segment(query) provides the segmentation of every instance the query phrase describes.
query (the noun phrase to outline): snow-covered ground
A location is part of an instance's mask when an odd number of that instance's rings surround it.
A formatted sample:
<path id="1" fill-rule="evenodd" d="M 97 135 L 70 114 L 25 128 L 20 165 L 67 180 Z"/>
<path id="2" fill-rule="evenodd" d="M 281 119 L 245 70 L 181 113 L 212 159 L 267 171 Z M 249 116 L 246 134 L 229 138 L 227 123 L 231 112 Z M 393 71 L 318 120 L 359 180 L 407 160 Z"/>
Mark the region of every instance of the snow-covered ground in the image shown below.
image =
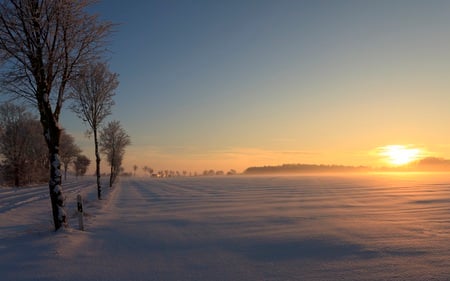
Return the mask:
<path id="1" fill-rule="evenodd" d="M 267 177 L 215 177 L 159 179 L 125 178 L 113 189 L 105 188 L 106 199 L 100 202 L 95 201 L 95 186 L 93 178 L 72 182 L 65 185 L 71 229 L 55 233 L 51 232 L 50 204 L 46 187 L 20 189 L 0 188 L 0 280 L 450 280 L 450 181 L 448 175 L 391 175 Z M 77 193 L 82 193 L 86 200 L 86 232 L 76 230 L 75 202 Z"/>

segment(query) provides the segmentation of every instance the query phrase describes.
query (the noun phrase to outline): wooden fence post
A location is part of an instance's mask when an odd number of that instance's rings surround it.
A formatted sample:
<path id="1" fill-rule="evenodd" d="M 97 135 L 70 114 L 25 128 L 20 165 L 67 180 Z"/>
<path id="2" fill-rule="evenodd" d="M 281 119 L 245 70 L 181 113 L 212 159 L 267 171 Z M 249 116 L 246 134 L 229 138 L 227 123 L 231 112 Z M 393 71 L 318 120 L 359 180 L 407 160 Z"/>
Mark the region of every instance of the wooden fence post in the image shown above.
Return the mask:
<path id="1" fill-rule="evenodd" d="M 79 228 L 80 230 L 84 231 L 83 214 L 83 207 L 82 198 L 80 194 L 78 194 L 77 197 L 77 208 L 78 212 Z"/>

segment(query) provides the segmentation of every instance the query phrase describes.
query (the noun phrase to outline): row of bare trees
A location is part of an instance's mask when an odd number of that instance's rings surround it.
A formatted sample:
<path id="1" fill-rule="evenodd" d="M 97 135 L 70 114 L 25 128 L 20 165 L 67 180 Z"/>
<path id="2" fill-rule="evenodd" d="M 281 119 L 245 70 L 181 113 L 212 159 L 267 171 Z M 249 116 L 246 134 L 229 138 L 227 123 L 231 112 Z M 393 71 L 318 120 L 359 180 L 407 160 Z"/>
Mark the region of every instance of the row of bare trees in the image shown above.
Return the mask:
<path id="1" fill-rule="evenodd" d="M 30 113 L 26 112 L 25 108 L 12 105 L 8 103 L 0 106 L 0 153 L 2 157 L 1 166 L 3 182 L 17 186 L 39 182 L 43 180 L 42 176 L 43 172 L 47 170 L 48 160 L 47 154 L 41 149 L 46 146 L 41 133 L 41 126 L 38 121 L 34 119 Z"/>
<path id="2" fill-rule="evenodd" d="M 96 164 L 97 191 L 98 195 L 98 199 L 102 199 L 102 193 L 100 165 L 101 161 L 98 136 L 99 130 L 106 117 L 111 114 L 111 109 L 114 104 L 113 97 L 115 93 L 114 91 L 119 84 L 118 79 L 118 75 L 109 71 L 105 62 L 97 62 L 93 64 L 87 64 L 72 82 L 72 91 L 69 96 L 74 101 L 70 108 L 89 126 L 89 132 L 94 136 L 94 141 Z"/>
<path id="3" fill-rule="evenodd" d="M 49 164 L 48 157 L 45 147 L 46 145 L 41 133 L 41 126 L 39 122 L 32 114 L 28 112 L 25 106 L 16 105 L 8 102 L 0 105 L 0 155 L 2 159 L 0 163 L 0 169 L 3 180 L 3 182 L 9 185 L 20 186 L 27 184 L 38 183 L 45 181 L 47 174 Z M 130 138 L 122 128 L 118 121 L 112 121 L 100 131 L 100 151 L 106 156 L 107 161 L 111 168 L 110 179 L 110 186 L 113 185 L 120 171 L 125 151 L 125 147 L 130 144 Z M 73 136 L 62 130 L 61 136 L 60 157 L 64 172 L 64 179 L 67 180 L 67 172 L 71 164 L 74 168 L 76 176 L 84 175 L 87 171 L 90 161 L 86 156 L 82 155 L 80 147 L 76 145 Z"/>
<path id="4" fill-rule="evenodd" d="M 2 156 L 1 167 L 2 177 L 4 182 L 9 185 L 20 186 L 28 184 L 39 183 L 43 182 L 47 177 L 47 173 L 49 166 L 49 161 L 44 138 L 42 136 L 40 122 L 23 106 L 16 105 L 11 103 L 5 103 L 0 106 L 0 155 Z M 73 137 L 62 130 L 61 137 L 60 158 L 63 165 L 65 178 L 67 177 L 67 170 L 71 164 L 75 167 L 78 175 L 82 175 L 86 172 L 89 160 L 85 162 L 86 156 L 81 155 L 81 149 L 76 145 Z"/>
<path id="5" fill-rule="evenodd" d="M 41 133 L 41 126 L 39 122 L 32 114 L 27 111 L 26 107 L 13 104 L 8 102 L 0 105 L 0 155 L 2 159 L 0 163 L 0 169 L 3 182 L 9 185 L 22 186 L 26 184 L 40 183 L 46 180 L 49 163 L 48 157 L 45 147 L 46 145 Z M 120 172 L 126 146 L 130 144 L 130 138 L 122 128 L 118 121 L 112 121 L 100 131 L 100 151 L 106 156 L 107 161 L 111 168 L 110 179 L 110 186 L 112 186 Z M 90 159 L 81 154 L 81 150 L 79 146 L 75 144 L 74 137 L 62 130 L 61 137 L 60 158 L 64 173 L 64 179 L 67 180 L 67 173 L 69 166 L 73 166 L 76 177 L 81 176 L 85 174 L 90 163 Z"/>
<path id="6" fill-rule="evenodd" d="M 61 137 L 63 130 L 60 124 L 60 116 L 63 110 L 63 102 L 72 100 L 72 110 L 88 123 L 94 135 L 96 154 L 98 197 L 101 198 L 100 174 L 100 159 L 97 136 L 97 131 L 106 116 L 110 114 L 113 92 L 118 85 L 117 74 L 110 73 L 105 62 L 106 41 L 112 30 L 112 23 L 100 20 L 98 16 L 89 14 L 87 10 L 96 0 L 2 0 L 0 4 L 0 78 L 1 84 L 0 91 L 29 102 L 39 113 L 39 118 L 48 152 L 49 178 L 49 190 L 55 231 L 67 224 L 67 217 L 64 207 L 64 199 L 62 187 L 61 154 Z"/>
<path id="7" fill-rule="evenodd" d="M 48 150 L 50 168 L 49 187 L 54 225 L 56 230 L 67 224 L 67 217 L 64 207 L 64 199 L 61 178 L 61 164 L 59 159 L 60 149 L 60 137 L 62 130 L 59 122 L 63 104 L 66 99 L 69 85 L 79 74 L 83 66 L 88 62 L 97 60 L 104 50 L 104 43 L 111 30 L 111 24 L 107 22 L 101 22 L 97 16 L 89 15 L 85 9 L 93 2 L 89 0 L 5 0 L 0 3 L 0 62 L 2 62 L 2 91 L 27 100 L 38 110 L 45 140 Z"/>
<path id="8" fill-rule="evenodd" d="M 202 174 L 198 174 L 197 172 L 192 173 L 185 170 L 181 171 L 183 172 L 178 171 L 168 170 L 161 170 L 154 173 L 153 169 L 145 165 L 142 169 L 146 175 L 148 174 L 149 176 L 161 178 L 174 177 L 179 177 L 184 176 L 182 177 L 190 176 L 188 177 L 204 175 L 205 176 L 210 176 L 237 175 L 237 174 L 236 170 L 232 169 L 230 169 L 226 174 L 225 172 L 221 170 L 215 171 L 211 169 L 212 170 L 204 170 Z M 134 176 L 136 176 L 136 171 L 140 168 L 136 165 L 133 166 Z"/>

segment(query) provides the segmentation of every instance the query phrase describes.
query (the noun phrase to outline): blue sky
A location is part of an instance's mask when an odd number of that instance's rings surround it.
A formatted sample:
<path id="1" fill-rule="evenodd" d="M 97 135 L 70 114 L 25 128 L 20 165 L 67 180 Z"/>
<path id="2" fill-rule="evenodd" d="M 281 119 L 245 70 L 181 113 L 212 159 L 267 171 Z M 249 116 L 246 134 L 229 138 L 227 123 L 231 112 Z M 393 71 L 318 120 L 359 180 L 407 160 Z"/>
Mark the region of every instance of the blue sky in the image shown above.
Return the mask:
<path id="1" fill-rule="evenodd" d="M 450 83 L 447 76 L 450 71 L 450 1 L 125 1 L 107 0 L 91 8 L 104 19 L 119 23 L 111 40 L 111 70 L 121 75 L 112 119 L 120 120 L 132 138 L 133 144 L 126 156 L 126 165 L 147 165 L 159 169 L 192 170 L 235 168 L 241 170 L 251 165 L 272 165 L 284 163 L 315 163 L 372 164 L 375 160 L 370 151 L 380 146 L 400 143 L 419 146 L 442 156 L 450 156 L 447 146 L 449 134 L 445 132 L 450 119 L 448 110 Z M 69 113 L 64 117 L 63 124 L 89 150 L 89 141 L 83 137 L 83 126 Z"/>

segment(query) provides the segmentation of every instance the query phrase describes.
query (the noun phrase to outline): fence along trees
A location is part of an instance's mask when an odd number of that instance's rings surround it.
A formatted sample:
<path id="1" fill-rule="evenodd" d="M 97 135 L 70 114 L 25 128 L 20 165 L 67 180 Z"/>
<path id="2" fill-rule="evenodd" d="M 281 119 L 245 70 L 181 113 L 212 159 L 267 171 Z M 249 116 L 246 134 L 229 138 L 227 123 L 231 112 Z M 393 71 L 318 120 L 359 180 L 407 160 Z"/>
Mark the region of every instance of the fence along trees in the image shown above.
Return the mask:
<path id="1" fill-rule="evenodd" d="M 98 17 L 87 13 L 85 9 L 95 1 L 92 0 L 5 0 L 0 2 L 0 60 L 3 70 L 1 79 L 3 83 L 3 90 L 29 101 L 38 109 L 43 132 L 49 153 L 50 172 L 49 187 L 55 231 L 67 224 L 67 217 L 64 207 L 64 199 L 61 183 L 61 164 L 59 160 L 59 153 L 61 128 L 59 120 L 68 84 L 83 64 L 97 59 L 105 49 L 105 40 L 111 29 L 111 23 L 99 21 Z"/>

